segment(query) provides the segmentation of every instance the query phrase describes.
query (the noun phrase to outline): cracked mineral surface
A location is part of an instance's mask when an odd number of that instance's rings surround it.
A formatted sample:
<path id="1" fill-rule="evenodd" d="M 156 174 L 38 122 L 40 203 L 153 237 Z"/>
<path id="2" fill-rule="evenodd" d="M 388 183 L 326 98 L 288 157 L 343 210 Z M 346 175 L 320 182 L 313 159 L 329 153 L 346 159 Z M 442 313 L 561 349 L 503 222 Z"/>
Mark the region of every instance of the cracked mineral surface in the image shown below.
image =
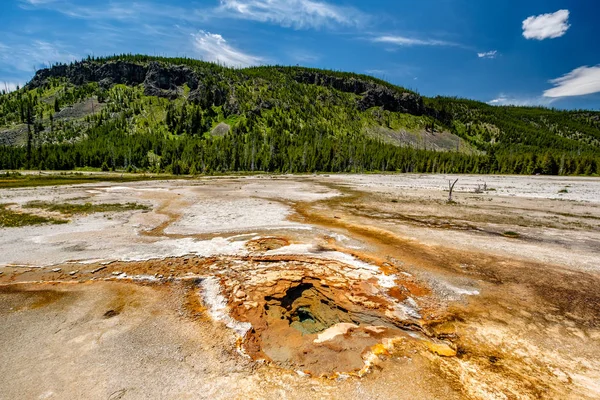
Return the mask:
<path id="1" fill-rule="evenodd" d="M 110 399 L 175 398 L 458 399 L 600 398 L 600 179 L 529 177 L 495 177 L 423 175 L 205 177 L 193 180 L 12 189 L 0 191 L 0 202 L 13 210 L 69 219 L 69 223 L 0 229 L 0 398 L 5 399 Z M 148 209 L 69 215 L 23 207 L 32 200 L 61 204 L 138 203 Z M 458 178 L 454 204 L 447 204 L 447 180 Z M 567 183 L 568 194 L 557 193 Z"/>

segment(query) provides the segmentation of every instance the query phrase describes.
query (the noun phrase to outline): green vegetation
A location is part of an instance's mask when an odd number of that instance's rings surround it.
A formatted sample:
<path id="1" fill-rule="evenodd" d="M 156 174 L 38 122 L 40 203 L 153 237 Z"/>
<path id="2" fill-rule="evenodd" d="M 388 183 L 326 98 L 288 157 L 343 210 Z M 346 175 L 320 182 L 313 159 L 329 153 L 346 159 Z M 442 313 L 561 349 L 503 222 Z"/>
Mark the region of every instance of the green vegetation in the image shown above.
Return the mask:
<path id="1" fill-rule="evenodd" d="M 77 214 L 86 214 L 102 212 L 119 212 L 133 210 L 148 210 L 149 206 L 135 203 L 130 203 L 122 204 L 118 203 L 106 204 L 94 204 L 88 203 L 82 204 L 62 203 L 54 203 L 39 201 L 33 201 L 24 205 L 24 208 L 37 209 L 41 209 L 53 212 L 59 212 L 67 216 Z M 0 204 L 0 228 L 5 227 L 19 227 L 31 225 L 48 224 L 61 224 L 68 223 L 67 220 L 45 217 L 33 214 L 15 211 L 8 208 L 9 204 Z"/>
<path id="2" fill-rule="evenodd" d="M 559 194 L 563 194 L 568 193 L 568 189 L 564 188 L 558 191 Z"/>
<path id="3" fill-rule="evenodd" d="M 161 176 L 138 174 L 140 175 L 128 174 L 85 174 L 80 172 L 68 173 L 46 174 L 41 175 L 14 173 L 8 172 L 0 175 L 0 189 L 43 186 L 52 186 L 91 183 L 112 182 L 120 182 L 118 183 L 171 178 L 178 178 L 174 176 Z"/>
<path id="4" fill-rule="evenodd" d="M 453 98 L 425 98 L 408 90 L 368 76 L 295 67 L 263 67 L 236 69 L 184 58 L 171 59 L 136 55 L 122 55 L 55 67 L 40 71 L 29 85 L 13 93 L 0 95 L 0 144 L 3 132 L 19 127 L 25 136 L 14 142 L 0 146 L 0 169 L 72 170 L 81 168 L 106 171 L 138 171 L 174 174 L 204 174 L 234 172 L 366 172 L 373 171 L 408 172 L 600 175 L 600 113 L 588 111 L 563 111 L 530 107 L 495 107 L 479 102 Z M 148 83 L 146 72 L 158 66 L 169 81 L 165 87 L 156 86 L 165 80 Z M 103 67 L 104 74 L 116 65 L 110 82 L 93 77 L 92 69 Z M 232 128 L 224 135 L 211 135 L 210 131 L 223 121 Z"/>
<path id="5" fill-rule="evenodd" d="M 520 236 L 520 234 L 516 232 L 512 231 L 507 231 L 502 234 L 504 237 L 511 238 L 519 238 Z"/>
<path id="6" fill-rule="evenodd" d="M 27 213 L 17 212 L 7 208 L 8 204 L 0 204 L 0 228 L 9 227 L 19 227 L 31 225 L 36 225 L 49 223 L 52 224 L 63 224 L 69 221 L 43 217 Z"/>
<path id="7" fill-rule="evenodd" d="M 40 201 L 33 201 L 28 203 L 23 207 L 27 208 L 44 209 L 53 212 L 59 212 L 66 215 L 81 214 L 86 214 L 104 212 L 118 212 L 134 210 L 147 210 L 150 208 L 145 205 L 134 203 L 129 203 L 123 204 L 117 203 L 97 204 L 87 203 L 83 204 L 63 203 L 55 203 Z"/>

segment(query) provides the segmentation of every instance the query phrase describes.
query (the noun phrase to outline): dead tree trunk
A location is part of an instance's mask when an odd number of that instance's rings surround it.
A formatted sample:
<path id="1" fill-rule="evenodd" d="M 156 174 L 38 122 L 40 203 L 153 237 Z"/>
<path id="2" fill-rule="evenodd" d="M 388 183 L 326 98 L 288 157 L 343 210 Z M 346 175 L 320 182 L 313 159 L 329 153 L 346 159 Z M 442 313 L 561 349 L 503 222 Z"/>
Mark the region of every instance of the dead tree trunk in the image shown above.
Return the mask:
<path id="1" fill-rule="evenodd" d="M 453 190 L 455 186 L 455 185 L 458 181 L 458 179 L 456 179 L 453 184 L 450 179 L 449 182 L 449 193 L 448 202 L 452 202 L 453 201 L 452 196 Z"/>

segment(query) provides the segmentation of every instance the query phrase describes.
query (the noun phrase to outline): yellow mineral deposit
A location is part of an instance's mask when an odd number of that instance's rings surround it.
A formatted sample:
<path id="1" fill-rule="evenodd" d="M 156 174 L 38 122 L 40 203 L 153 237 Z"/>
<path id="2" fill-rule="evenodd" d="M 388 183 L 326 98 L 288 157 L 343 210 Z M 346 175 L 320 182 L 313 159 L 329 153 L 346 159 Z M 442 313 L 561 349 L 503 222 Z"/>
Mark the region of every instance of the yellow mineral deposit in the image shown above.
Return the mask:
<path id="1" fill-rule="evenodd" d="M 478 184 L 478 177 L 462 176 L 451 205 L 446 202 L 445 177 L 388 175 L 241 177 L 196 180 L 15 189 L 3 192 L 3 202 L 18 208 L 35 197 L 57 202 L 145 204 L 149 210 L 71 216 L 69 224 L 0 229 L 0 398 L 254 398 L 525 399 L 547 398 L 590 399 L 600 398 L 600 285 L 598 244 L 600 240 L 600 197 L 599 179 L 571 179 L 568 200 L 556 201 L 552 177 L 488 177 L 487 186 L 498 190 L 476 193 L 467 189 Z"/>

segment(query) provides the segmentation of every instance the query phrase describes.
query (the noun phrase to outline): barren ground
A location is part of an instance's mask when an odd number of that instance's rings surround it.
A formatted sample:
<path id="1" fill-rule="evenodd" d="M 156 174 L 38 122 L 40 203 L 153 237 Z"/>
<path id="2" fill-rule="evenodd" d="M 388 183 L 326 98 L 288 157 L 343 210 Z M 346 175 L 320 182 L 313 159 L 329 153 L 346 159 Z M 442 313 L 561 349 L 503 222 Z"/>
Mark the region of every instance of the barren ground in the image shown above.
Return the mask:
<path id="1" fill-rule="evenodd" d="M 70 216 L 69 224 L 0 229 L 0 399 L 131 399 L 154 398 L 181 399 L 214 398 L 319 399 L 461 399 L 594 399 L 600 396 L 600 179 L 570 178 L 415 175 L 328 175 L 220 178 L 12 189 L 0 190 L 0 202 L 17 211 L 32 199 L 60 203 L 140 203 L 151 209 Z M 458 178 L 453 204 L 446 203 L 448 180 Z M 22 209 L 42 215 L 66 216 L 42 210 Z"/>

